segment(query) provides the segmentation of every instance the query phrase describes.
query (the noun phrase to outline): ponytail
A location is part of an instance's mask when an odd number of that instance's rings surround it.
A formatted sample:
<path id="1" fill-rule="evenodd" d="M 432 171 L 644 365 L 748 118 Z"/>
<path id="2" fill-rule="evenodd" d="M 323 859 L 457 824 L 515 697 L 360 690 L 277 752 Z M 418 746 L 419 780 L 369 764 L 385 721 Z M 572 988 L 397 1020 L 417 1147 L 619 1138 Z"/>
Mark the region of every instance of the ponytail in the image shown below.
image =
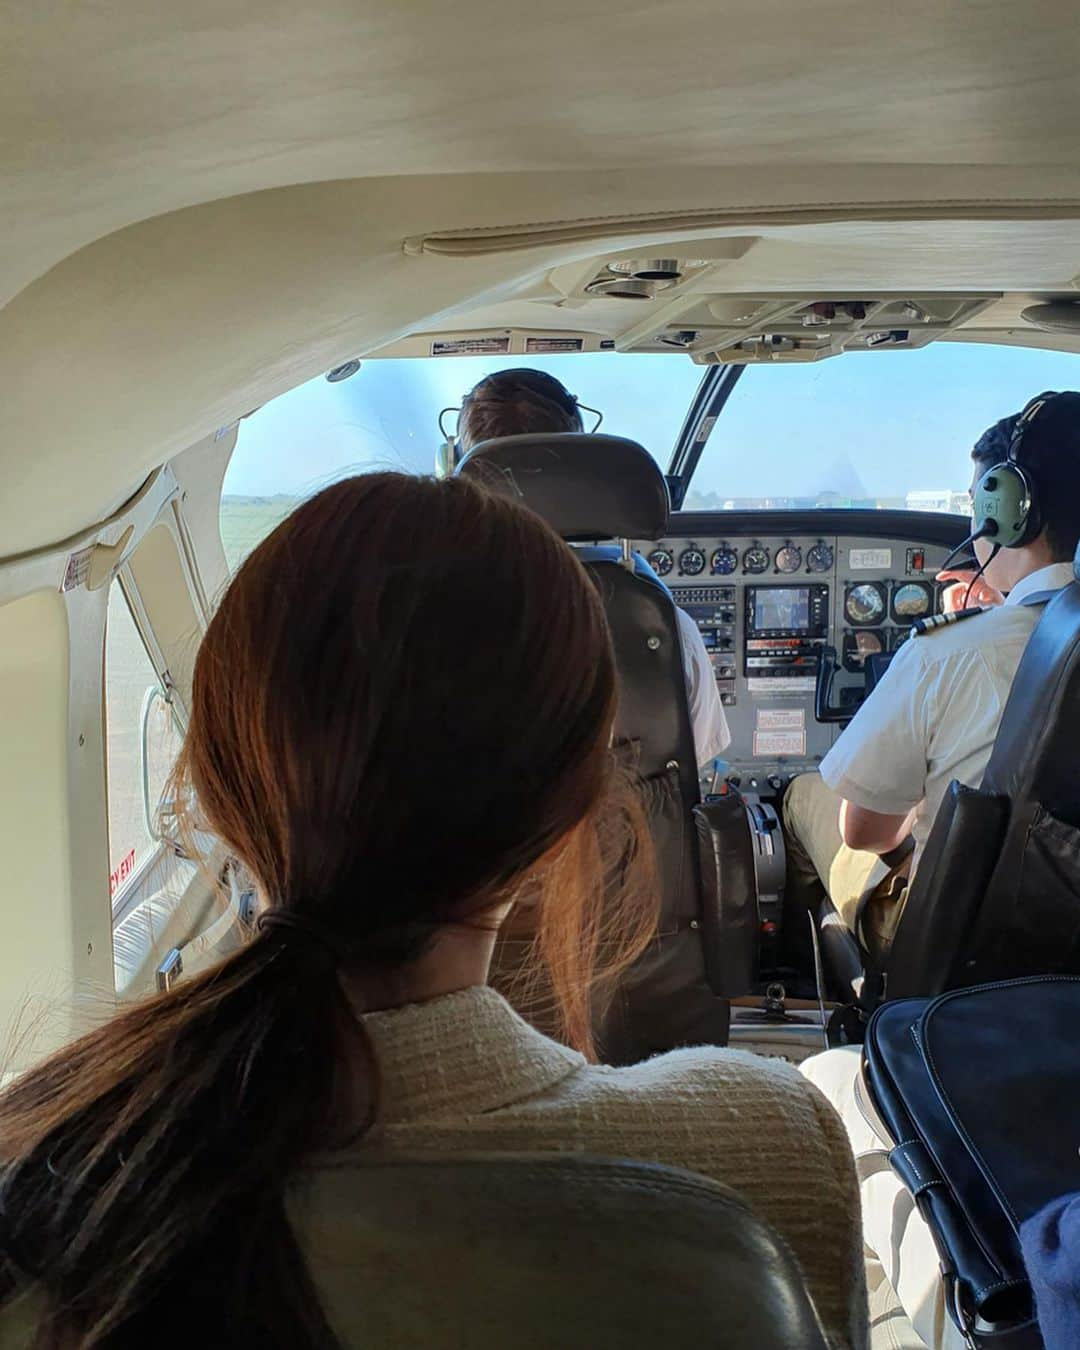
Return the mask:
<path id="1" fill-rule="evenodd" d="M 579 837 L 602 817 L 613 770 L 608 750 L 618 689 L 601 599 L 574 553 L 541 520 L 508 498 L 456 477 L 441 483 L 384 472 L 343 480 L 305 502 L 247 557 L 212 616 L 195 661 L 188 730 L 169 794 L 180 817 L 215 835 L 252 875 L 269 910 L 252 942 L 217 968 L 133 1007 L 36 1068 L 0 1095 L 0 1249 L 23 1283 L 37 1282 L 45 1307 L 38 1350 L 189 1347 L 191 1325 L 214 1327 L 214 1344 L 255 1344 L 264 1350 L 329 1350 L 335 1341 L 288 1220 L 286 1197 L 307 1157 L 371 1127 L 378 1093 L 373 1052 L 337 976 L 339 964 L 372 1002 L 409 987 L 408 971 L 445 926 L 481 920 L 537 881 L 538 951 L 547 961 L 565 1036 L 588 1052 L 591 1047 L 588 992 L 593 978 L 620 970 L 649 940 L 655 921 L 655 893 L 643 884 L 637 905 L 608 904 L 604 851 Z M 455 785 L 448 809 L 430 810 L 431 781 Z"/>
<path id="2" fill-rule="evenodd" d="M 337 1347 L 286 1214 L 286 1190 L 306 1156 L 370 1125 L 375 1113 L 375 1075 L 370 1046 L 346 999 L 324 947 L 271 927 L 220 967 L 122 1013 L 18 1081 L 0 1097 L 0 1204 L 6 1265 L 44 1292 L 45 1312 L 36 1343 L 38 1350 L 189 1345 L 192 1325 L 214 1326 L 214 1344 L 326 1350 Z"/>

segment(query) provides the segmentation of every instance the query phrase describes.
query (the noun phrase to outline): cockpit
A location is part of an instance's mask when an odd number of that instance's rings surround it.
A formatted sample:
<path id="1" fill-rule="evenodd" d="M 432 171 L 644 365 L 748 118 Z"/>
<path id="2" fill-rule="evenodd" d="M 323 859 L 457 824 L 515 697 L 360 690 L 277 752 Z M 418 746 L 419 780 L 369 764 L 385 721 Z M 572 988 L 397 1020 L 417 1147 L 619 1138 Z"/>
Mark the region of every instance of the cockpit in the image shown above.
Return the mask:
<path id="1" fill-rule="evenodd" d="M 871 315 L 893 322 L 894 311 L 925 316 L 915 301 L 886 305 L 868 300 L 857 305 L 828 302 L 791 309 L 784 326 L 792 345 L 765 355 L 748 347 L 734 363 L 703 366 L 648 339 L 629 352 L 602 351 L 584 338 L 507 334 L 399 342 L 381 356 L 334 369 L 242 420 L 222 491 L 221 530 L 232 563 L 299 497 L 332 475 L 367 464 L 428 471 L 444 445 L 452 451 L 454 420 L 465 392 L 487 374 L 526 365 L 554 376 L 588 408 L 591 428 L 642 443 L 666 475 L 673 510 L 663 538 L 632 542 L 702 634 L 731 732 L 730 747 L 714 770 L 718 779 L 774 799 L 790 778 L 818 764 L 918 620 L 942 612 L 941 565 L 968 533 L 972 443 L 996 411 L 1036 388 L 1065 387 L 1076 378 L 1073 354 L 980 341 L 929 342 L 943 333 L 927 319 L 904 344 L 869 341 Z M 289 461 L 284 448 L 297 434 L 318 447 L 318 460 Z M 687 282 L 669 260 L 666 283 Z M 948 314 L 958 324 L 970 311 L 957 305 Z"/>
<path id="2" fill-rule="evenodd" d="M 1041 409 L 1080 387 L 1080 233 L 1075 16 L 1067 5 L 772 6 L 439 5 L 64 7 L 45 2 L 10 12 L 0 142 L 0 784 L 2 1085 L 19 1090 L 58 1063 L 41 1096 L 79 1130 L 17 1135 L 18 1090 L 0 1099 L 0 1348 L 7 1350 L 13 1290 L 46 1289 L 75 1345 L 91 1320 L 109 1346 L 136 1284 L 145 1335 L 275 1343 L 277 1284 L 299 1283 L 314 1345 L 730 1345 L 733 1350 L 1038 1347 L 1018 1221 L 1080 1186 L 1072 1116 L 1080 1069 L 1067 1032 L 1080 1012 L 1080 793 L 1071 747 L 1080 731 L 1080 554 L 1050 539 L 1057 503 L 1018 450 L 1050 425 Z M 183 748 L 207 709 L 245 712 L 292 681 L 293 709 L 333 709 L 304 754 L 281 754 L 300 717 L 222 760 L 261 768 L 267 792 L 337 775 L 343 727 L 366 749 L 421 673 L 432 734 L 420 745 L 402 717 L 378 774 L 329 811 L 303 803 L 292 856 L 327 857 L 385 808 L 399 806 L 394 864 L 278 894 L 205 805 Z M 425 873 L 426 909 L 407 884 L 423 848 L 483 847 L 500 805 L 527 800 L 542 756 L 540 665 L 564 710 L 595 675 L 589 745 L 559 759 L 630 791 L 610 818 L 545 819 L 462 895 Z M 964 725 L 984 728 L 974 767 L 937 774 L 934 793 L 890 792 L 905 763 L 930 778 L 929 740 L 896 728 L 872 764 L 875 792 L 824 801 L 824 833 L 874 866 L 840 885 L 808 845 L 806 799 L 927 651 L 963 655 L 903 706 L 937 709 L 958 689 Z M 541 943 L 536 896 L 580 846 L 579 888 L 599 916 L 575 954 L 597 955 L 633 860 L 653 863 L 652 926 L 607 985 L 578 981 L 574 1041 L 526 979 Z M 557 578 L 591 660 L 573 682 L 514 550 L 494 548 L 451 595 L 447 567 L 470 530 L 414 529 L 428 488 L 448 501 L 504 504 Z M 346 1101 L 377 1134 L 314 1184 L 331 1256 L 309 1281 L 283 1193 L 326 1141 L 303 1120 L 307 1098 L 349 1096 L 346 1068 L 382 1058 L 398 1098 Z M 162 1088 L 138 1098 L 102 1025 L 184 1001 L 250 961 L 259 1016 L 199 1042 L 149 1031 Z M 460 412 L 479 380 L 524 367 L 555 380 L 585 417 L 577 430 L 509 429 L 465 445 Z M 251 624 L 214 625 L 246 564 L 301 513 L 333 642 L 308 652 L 313 620 L 280 556 Z M 411 604 L 409 548 L 448 596 L 374 699 L 315 697 Z M 460 985 L 346 986 L 392 952 L 411 973 L 466 900 L 494 898 L 484 959 Z M 336 550 L 320 492 L 363 493 L 384 469 L 416 511 L 397 529 L 372 507 Z M 535 639 L 515 668 L 534 700 L 523 713 L 505 676 L 519 630 L 488 651 L 496 592 Z M 401 891 L 417 914 L 343 934 L 329 920 Z M 583 822 L 642 828 L 611 867 L 576 832 Z M 250 675 L 246 702 L 208 695 L 198 659 L 212 633 L 221 690 Z M 478 649 L 474 679 L 505 699 L 498 726 L 459 678 Z M 371 1040 L 348 1063 L 319 1038 L 329 1025 Z M 243 1330 L 216 1337 L 221 1268 Z M 392 577 L 393 599 L 363 612 L 369 571 Z M 704 688 L 723 734 L 700 739 L 693 709 Z M 287 818 L 241 791 L 255 834 Z M 293 1132 L 273 1167 L 259 1149 L 283 1121 Z M 332 997 L 333 1017 L 312 1016 L 305 990 Z M 468 745 L 451 736 L 464 707 L 474 715 Z M 994 629 L 983 661 L 963 634 Z M 1030 569 L 988 569 L 1028 548 Z M 458 1021 L 429 1005 L 459 998 Z"/>

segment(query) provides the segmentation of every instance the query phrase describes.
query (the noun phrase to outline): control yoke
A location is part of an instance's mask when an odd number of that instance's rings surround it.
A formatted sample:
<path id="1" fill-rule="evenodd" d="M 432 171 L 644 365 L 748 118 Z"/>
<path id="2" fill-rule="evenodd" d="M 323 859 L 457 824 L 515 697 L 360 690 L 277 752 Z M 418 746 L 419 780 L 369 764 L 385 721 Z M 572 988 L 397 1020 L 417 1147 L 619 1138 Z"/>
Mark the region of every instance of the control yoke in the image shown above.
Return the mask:
<path id="1" fill-rule="evenodd" d="M 827 645 L 820 647 L 816 674 L 814 708 L 815 718 L 820 723 L 846 723 L 850 721 L 856 709 L 850 706 L 833 705 L 832 700 L 832 690 L 835 677 L 840 665 L 836 648 L 832 646 Z"/>
<path id="2" fill-rule="evenodd" d="M 820 648 L 816 672 L 814 709 L 816 720 L 820 723 L 849 723 L 861 703 L 873 690 L 893 659 L 894 653 L 876 653 L 866 657 L 863 670 L 864 690 L 862 697 L 852 703 L 832 704 L 832 694 L 834 679 L 840 665 L 836 648 L 827 645 Z"/>

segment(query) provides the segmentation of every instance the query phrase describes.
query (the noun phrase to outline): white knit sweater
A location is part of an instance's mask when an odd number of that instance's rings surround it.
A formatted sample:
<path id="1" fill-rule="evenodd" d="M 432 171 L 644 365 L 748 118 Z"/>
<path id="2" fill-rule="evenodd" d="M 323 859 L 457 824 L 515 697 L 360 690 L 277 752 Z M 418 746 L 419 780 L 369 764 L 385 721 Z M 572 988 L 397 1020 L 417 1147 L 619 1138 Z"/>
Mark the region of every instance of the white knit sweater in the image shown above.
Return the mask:
<path id="1" fill-rule="evenodd" d="M 787 1064 L 736 1051 L 705 1047 L 674 1052 L 630 1068 L 598 1067 L 532 1029 L 493 990 L 480 987 L 364 1018 L 378 1054 L 383 1089 L 377 1146 L 416 1151 L 573 1150 L 680 1166 L 713 1178 L 739 1191 L 788 1243 L 801 1266 L 833 1348 L 865 1350 L 868 1328 L 857 1188 L 849 1145 L 838 1116 L 819 1091 Z M 319 1221 L 337 1208 L 332 1200 L 349 1157 L 337 1153 L 326 1165 L 314 1164 L 306 1172 L 294 1220 L 331 1318 L 351 1306 L 349 1232 Z M 30 1350 L 40 1310 L 37 1290 L 0 1309 L 0 1350 Z"/>
<path id="2" fill-rule="evenodd" d="M 850 1149 L 841 1121 L 822 1095 L 790 1065 L 729 1049 L 699 1048 L 676 1051 L 635 1066 L 618 1069 L 588 1065 L 580 1055 L 534 1031 L 493 989 L 476 987 L 423 1003 L 364 1017 L 376 1049 L 382 1081 L 380 1147 L 428 1151 L 510 1150 L 515 1151 L 572 1150 L 679 1166 L 706 1175 L 739 1191 L 788 1243 L 799 1262 L 833 1346 L 862 1350 L 868 1337 L 858 1191 Z M 319 1184 L 333 1187 L 343 1160 L 339 1156 L 333 1168 L 310 1176 L 316 1213 Z M 317 1237 L 308 1253 L 319 1266 Z"/>

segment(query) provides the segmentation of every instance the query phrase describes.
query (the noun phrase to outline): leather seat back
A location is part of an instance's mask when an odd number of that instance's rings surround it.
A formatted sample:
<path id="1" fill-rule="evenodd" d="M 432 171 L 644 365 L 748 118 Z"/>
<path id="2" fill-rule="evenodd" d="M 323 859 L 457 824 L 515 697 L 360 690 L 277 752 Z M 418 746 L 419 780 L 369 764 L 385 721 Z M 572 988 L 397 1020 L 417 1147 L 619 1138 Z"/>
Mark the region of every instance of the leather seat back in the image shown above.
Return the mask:
<path id="1" fill-rule="evenodd" d="M 981 787 L 1017 800 L 1036 800 L 1061 820 L 1080 827 L 1080 775 L 1077 771 L 1076 750 L 1080 741 L 1080 566 L 1074 562 L 1075 581 L 1048 603 L 1020 661 Z"/>
<path id="2" fill-rule="evenodd" d="M 383 1350 L 550 1350 L 554 1346 L 599 1350 L 697 1350 L 704 1345 L 736 1350 L 825 1350 L 826 1340 L 793 1259 L 782 1243 L 733 1191 L 702 1177 L 673 1168 L 573 1155 L 374 1156 L 358 1161 L 355 1153 L 328 1177 L 320 1168 L 317 1215 L 307 1259 L 343 1346 L 376 1346 Z"/>
<path id="3" fill-rule="evenodd" d="M 890 998 L 929 996 L 963 984 L 962 964 L 999 855 L 1008 822 L 1008 800 L 952 782 L 938 811 L 888 956 L 887 993 Z"/>
<path id="4" fill-rule="evenodd" d="M 1080 580 L 1076 580 L 1047 604 L 1020 661 L 982 784 L 977 791 L 953 783 L 940 809 L 917 871 L 888 960 L 887 997 L 935 994 L 951 988 L 1032 974 L 1080 973 L 1080 777 L 1076 765 L 1080 733 Z"/>
<path id="5" fill-rule="evenodd" d="M 640 778 L 656 852 L 660 894 L 660 941 L 628 975 L 604 1015 L 598 1037 L 605 1060 L 630 1063 L 681 1044 L 726 1043 L 729 1014 L 727 1000 L 717 997 L 703 939 L 703 891 L 699 847 L 693 813 L 701 797 L 677 614 L 670 593 L 643 560 L 608 540 L 661 539 L 668 526 L 669 499 L 666 481 L 652 457 L 637 443 L 614 436 L 555 434 L 505 437 L 475 445 L 456 470 L 512 495 L 539 514 L 578 550 L 602 597 L 613 641 L 620 687 L 615 729 L 616 744 Z"/>

